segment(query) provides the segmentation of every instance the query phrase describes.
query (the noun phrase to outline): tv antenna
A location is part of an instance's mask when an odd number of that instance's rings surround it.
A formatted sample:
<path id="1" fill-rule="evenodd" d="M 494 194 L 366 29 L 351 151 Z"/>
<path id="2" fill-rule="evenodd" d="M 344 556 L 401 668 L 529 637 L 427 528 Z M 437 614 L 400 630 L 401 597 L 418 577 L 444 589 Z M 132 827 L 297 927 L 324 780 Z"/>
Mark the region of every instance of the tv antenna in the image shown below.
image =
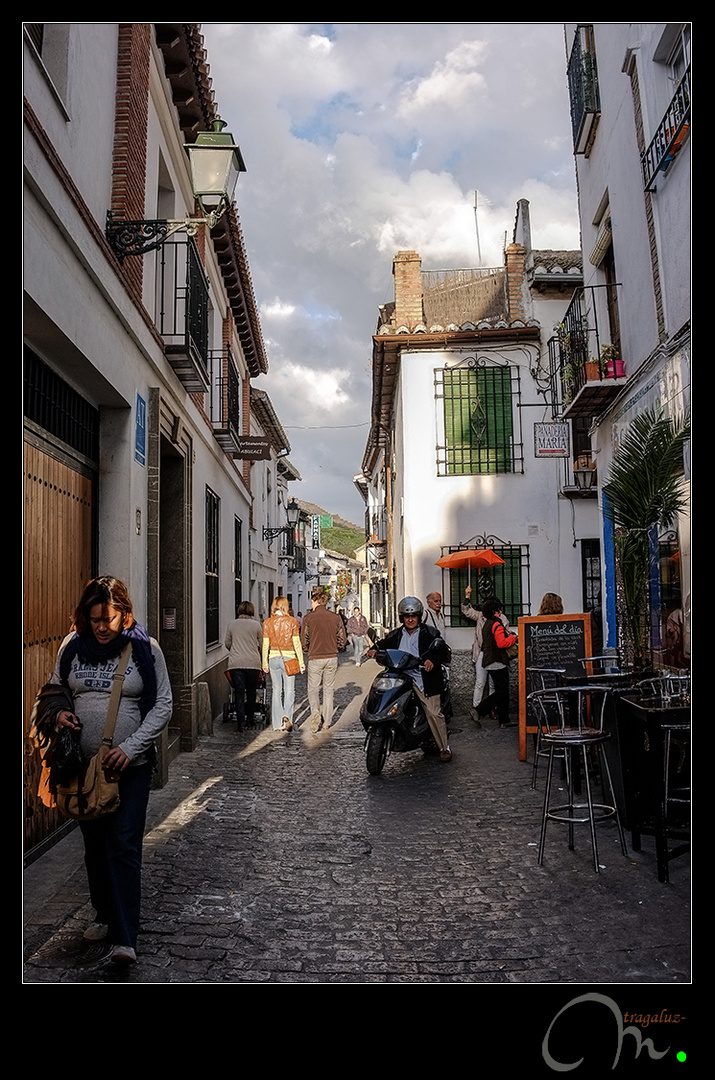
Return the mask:
<path id="1" fill-rule="evenodd" d="M 478 216 L 478 191 L 474 189 L 474 209 L 475 223 L 478 257 L 478 264 L 481 268 L 481 261 L 482 261 L 479 235 Z"/>

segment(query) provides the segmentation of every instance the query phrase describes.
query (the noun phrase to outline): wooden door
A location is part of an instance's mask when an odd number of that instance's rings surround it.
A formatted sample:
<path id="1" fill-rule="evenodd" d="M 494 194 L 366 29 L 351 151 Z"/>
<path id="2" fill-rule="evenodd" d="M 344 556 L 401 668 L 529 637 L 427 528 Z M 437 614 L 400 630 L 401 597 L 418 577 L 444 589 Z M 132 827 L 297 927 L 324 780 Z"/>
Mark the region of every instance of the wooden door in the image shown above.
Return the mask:
<path id="1" fill-rule="evenodd" d="M 29 738 L 30 715 L 36 692 L 52 673 L 59 645 L 70 629 L 71 618 L 82 590 L 93 573 L 93 479 L 77 470 L 68 460 L 60 460 L 33 443 L 26 441 L 24 486 L 25 506 L 24 535 L 24 725 L 25 853 L 48 839 L 63 822 L 55 811 L 48 810 L 36 797 L 39 778 L 39 757 Z"/>

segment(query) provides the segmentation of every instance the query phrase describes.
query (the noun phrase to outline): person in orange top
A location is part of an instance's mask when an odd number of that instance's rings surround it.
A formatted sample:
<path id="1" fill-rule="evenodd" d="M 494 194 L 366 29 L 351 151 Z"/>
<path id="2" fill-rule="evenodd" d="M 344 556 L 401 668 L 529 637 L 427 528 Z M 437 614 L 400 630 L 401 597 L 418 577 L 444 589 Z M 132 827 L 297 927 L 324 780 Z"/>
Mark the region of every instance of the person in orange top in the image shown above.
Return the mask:
<path id="1" fill-rule="evenodd" d="M 285 669 L 284 660 L 297 660 L 302 674 L 305 668 L 300 636 L 300 632 L 297 620 L 289 614 L 289 607 L 287 598 L 281 596 L 274 599 L 271 606 L 271 615 L 263 624 L 262 653 L 262 667 L 264 672 L 270 673 L 272 688 L 272 729 L 277 730 L 291 731 L 293 726 L 292 719 L 295 700 L 295 677 L 287 674 Z"/>
<path id="2" fill-rule="evenodd" d="M 483 652 L 482 665 L 491 677 L 494 687 L 494 692 L 481 700 L 477 708 L 478 715 L 483 716 L 495 709 L 500 727 L 509 727 L 509 678 L 508 659 L 503 650 L 517 642 L 516 635 L 508 632 L 501 620 L 501 604 L 497 601 L 486 601 L 482 606 L 482 611 L 485 621 L 482 633 L 482 646 Z"/>

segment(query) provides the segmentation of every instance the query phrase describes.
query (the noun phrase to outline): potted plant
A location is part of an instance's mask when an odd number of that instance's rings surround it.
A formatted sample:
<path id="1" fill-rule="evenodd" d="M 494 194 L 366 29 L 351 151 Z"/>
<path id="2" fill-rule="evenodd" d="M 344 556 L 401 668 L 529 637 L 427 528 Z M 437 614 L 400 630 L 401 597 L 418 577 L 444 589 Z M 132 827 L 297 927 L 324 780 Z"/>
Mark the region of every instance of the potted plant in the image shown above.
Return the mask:
<path id="1" fill-rule="evenodd" d="M 575 371 L 572 364 L 567 364 L 562 370 L 562 381 L 563 397 L 564 405 L 572 401 L 574 389 Z"/>
<path id="2" fill-rule="evenodd" d="M 607 378 L 615 378 L 622 377 L 625 371 L 624 364 L 620 356 L 618 347 L 611 344 L 604 344 L 601 349 L 600 358 L 601 372 L 605 374 Z"/>
<path id="3" fill-rule="evenodd" d="M 616 562 L 622 584 L 625 619 L 624 631 L 632 649 L 635 670 L 643 672 L 650 664 L 649 603 L 649 586 L 657 555 L 652 542 L 653 534 L 671 527 L 686 505 L 686 493 L 682 482 L 683 448 L 690 435 L 689 421 L 678 423 L 650 409 L 637 416 L 620 444 L 604 488 L 604 516 L 613 525 Z"/>

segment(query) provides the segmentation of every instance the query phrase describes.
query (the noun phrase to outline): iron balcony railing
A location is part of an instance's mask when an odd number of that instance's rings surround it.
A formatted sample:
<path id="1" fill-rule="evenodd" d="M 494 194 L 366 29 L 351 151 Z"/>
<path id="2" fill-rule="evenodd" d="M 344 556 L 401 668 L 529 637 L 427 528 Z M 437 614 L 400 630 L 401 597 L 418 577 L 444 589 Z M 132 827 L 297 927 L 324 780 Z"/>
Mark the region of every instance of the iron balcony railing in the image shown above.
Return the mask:
<path id="1" fill-rule="evenodd" d="M 593 28 L 590 24 L 581 24 L 577 28 L 567 70 L 574 151 L 575 154 L 584 154 L 590 145 L 600 114 L 600 100 Z"/>
<path id="2" fill-rule="evenodd" d="M 600 286 L 587 286 L 576 291 L 555 336 L 549 342 L 550 382 L 552 394 L 552 407 L 558 412 L 560 402 L 565 415 L 584 415 L 583 408 L 591 409 L 589 415 L 597 415 L 603 405 L 609 400 L 618 381 L 622 380 L 625 370 L 620 351 L 620 343 L 604 341 L 598 319 L 596 297 L 596 290 L 607 290 L 607 301 L 615 301 L 616 284 L 605 284 Z M 581 413 L 574 413 L 571 405 L 586 388 Z"/>
<path id="3" fill-rule="evenodd" d="M 691 111 L 690 67 L 688 67 L 680 82 L 661 122 L 650 144 L 641 156 L 645 190 L 650 191 L 655 190 L 656 182 L 659 173 L 666 173 L 677 155 L 689 131 Z"/>
<path id="4" fill-rule="evenodd" d="M 306 548 L 303 544 L 295 543 L 293 545 L 292 552 L 288 552 L 288 554 L 292 554 L 294 560 L 292 568 L 294 572 L 302 572 L 306 570 L 307 562 Z"/>
<path id="5" fill-rule="evenodd" d="M 213 374 L 213 382 L 209 405 L 209 416 L 216 440 L 227 453 L 237 451 L 240 433 L 240 380 L 235 360 L 230 347 L 210 352 L 210 363 Z"/>
<path id="6" fill-rule="evenodd" d="M 209 286 L 194 240 L 191 236 L 168 240 L 157 252 L 156 294 L 157 327 L 164 341 L 165 354 L 187 391 L 203 393 L 210 388 L 208 356 L 208 306 Z"/>

